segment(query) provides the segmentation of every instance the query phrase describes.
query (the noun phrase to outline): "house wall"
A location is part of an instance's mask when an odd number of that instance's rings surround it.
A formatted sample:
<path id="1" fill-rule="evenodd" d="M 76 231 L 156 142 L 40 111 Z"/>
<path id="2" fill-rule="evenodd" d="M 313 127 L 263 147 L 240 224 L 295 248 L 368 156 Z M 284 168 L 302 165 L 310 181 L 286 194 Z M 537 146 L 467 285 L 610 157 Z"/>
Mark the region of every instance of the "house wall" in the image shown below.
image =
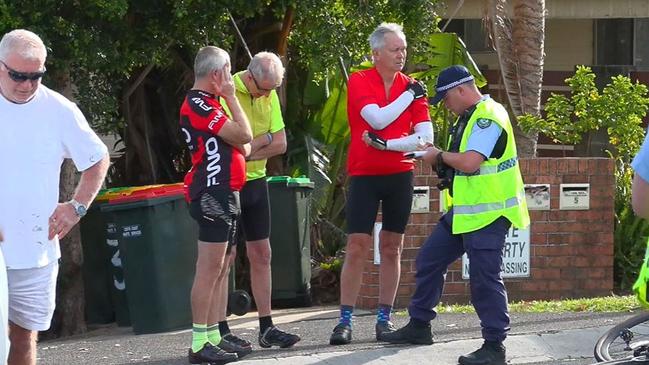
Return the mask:
<path id="1" fill-rule="evenodd" d="M 598 158 L 538 158 L 519 160 L 525 184 L 550 184 L 550 210 L 540 211 L 530 211 L 531 220 L 530 235 L 530 278 L 505 278 L 510 300 L 524 300 L 590 297 L 608 295 L 613 288 L 614 163 L 612 159 Z M 415 288 L 415 259 L 419 248 L 434 228 L 440 216 L 438 192 L 434 187 L 437 179 L 429 166 L 420 165 L 416 169 L 415 185 L 426 185 L 431 187 L 430 202 L 431 211 L 427 213 L 412 213 L 406 232 L 402 257 L 401 279 L 394 306 L 402 309 L 408 305 Z M 559 210 L 559 185 L 563 183 L 590 183 L 590 210 Z M 446 303 L 470 303 L 469 281 L 462 279 L 460 259 L 450 266 L 442 299 Z M 373 251 L 367 261 L 357 307 L 374 310 L 378 302 L 378 265 L 373 264 Z"/>
<path id="2" fill-rule="evenodd" d="M 555 19 L 561 19 L 588 18 L 592 19 L 599 18 L 630 18 L 649 17 L 649 1 L 643 0 L 546 0 L 547 18 Z M 459 10 L 454 17 L 456 19 L 478 19 L 482 17 L 484 12 L 484 0 L 465 0 Z M 458 0 L 445 0 L 445 11 L 442 17 L 446 18 L 453 12 L 459 2 Z M 511 2 L 508 2 L 509 8 L 509 12 L 511 15 Z"/>
<path id="3" fill-rule="evenodd" d="M 545 50 L 546 54 L 544 68 L 547 71 L 574 71 L 576 65 L 590 65 L 594 63 L 594 40 L 593 19 L 546 19 Z M 496 52 L 484 53 L 472 52 L 471 54 L 475 61 L 482 71 L 489 70 L 500 69 Z"/>

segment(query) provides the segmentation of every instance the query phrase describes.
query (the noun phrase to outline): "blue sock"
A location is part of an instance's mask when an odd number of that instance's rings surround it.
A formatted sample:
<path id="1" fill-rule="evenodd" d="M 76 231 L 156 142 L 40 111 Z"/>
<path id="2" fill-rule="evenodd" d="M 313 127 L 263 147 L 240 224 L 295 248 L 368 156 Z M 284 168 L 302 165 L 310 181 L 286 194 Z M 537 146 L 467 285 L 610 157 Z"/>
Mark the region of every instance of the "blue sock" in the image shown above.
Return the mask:
<path id="1" fill-rule="evenodd" d="M 342 305 L 340 307 L 340 319 L 339 324 L 343 324 L 351 327 L 352 323 L 353 307 L 354 306 Z"/>
<path id="2" fill-rule="evenodd" d="M 391 311 L 392 306 L 383 304 L 379 304 L 378 306 L 377 313 L 377 322 L 379 323 L 383 322 L 384 323 L 390 321 L 390 317 Z"/>

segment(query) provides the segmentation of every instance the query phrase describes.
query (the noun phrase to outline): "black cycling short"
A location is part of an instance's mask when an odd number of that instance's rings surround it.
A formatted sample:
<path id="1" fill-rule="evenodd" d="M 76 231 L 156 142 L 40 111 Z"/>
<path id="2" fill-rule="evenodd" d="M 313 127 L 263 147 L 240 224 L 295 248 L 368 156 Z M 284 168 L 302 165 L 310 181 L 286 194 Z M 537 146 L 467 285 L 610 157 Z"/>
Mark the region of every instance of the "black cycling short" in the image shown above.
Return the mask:
<path id="1" fill-rule="evenodd" d="M 410 214 L 413 195 L 413 182 L 414 176 L 412 171 L 387 175 L 375 175 L 351 176 L 350 181 L 346 207 L 347 233 L 365 233 L 371 235 L 378 211 L 379 203 L 382 203 L 382 230 L 398 233 L 404 233 Z"/>
<path id="2" fill-rule="evenodd" d="M 245 241 L 254 241 L 269 238 L 270 232 L 270 208 L 268 187 L 265 177 L 246 182 L 241 191 L 241 208 L 242 212 L 241 217 L 242 230 L 245 236 Z"/>
<path id="3" fill-rule="evenodd" d="M 231 191 L 228 187 L 204 190 L 197 199 L 191 201 L 189 209 L 191 217 L 197 221 L 199 226 L 199 240 L 212 243 L 223 243 L 228 242 L 229 246 L 235 244 L 236 223 L 240 213 L 239 191 Z"/>

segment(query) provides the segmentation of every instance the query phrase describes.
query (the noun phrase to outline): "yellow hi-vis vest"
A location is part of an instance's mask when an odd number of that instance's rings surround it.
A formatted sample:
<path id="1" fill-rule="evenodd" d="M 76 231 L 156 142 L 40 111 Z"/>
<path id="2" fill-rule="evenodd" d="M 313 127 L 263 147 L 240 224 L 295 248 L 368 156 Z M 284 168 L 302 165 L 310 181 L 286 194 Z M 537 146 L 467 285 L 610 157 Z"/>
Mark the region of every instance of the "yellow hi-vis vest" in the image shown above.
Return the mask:
<path id="1" fill-rule="evenodd" d="M 453 196 L 452 200 L 453 214 L 452 230 L 453 234 L 472 232 L 484 227 L 502 216 L 507 217 L 516 228 L 526 228 L 530 222 L 526 201 L 523 180 L 520 172 L 513 130 L 507 112 L 503 106 L 489 98 L 479 102 L 469 120 L 463 133 L 459 149 L 460 153 L 465 152 L 471 132 L 475 124 L 481 119 L 487 119 L 498 124 L 507 134 L 507 143 L 503 155 L 499 158 L 489 158 L 482 162 L 478 170 L 469 174 L 456 170 L 453 182 Z"/>
<path id="2" fill-rule="evenodd" d="M 649 280 L 649 243 L 648 241 L 644 260 L 639 273 L 636 281 L 633 286 L 633 291 L 640 302 L 645 308 L 649 307 L 649 299 L 647 296 L 648 293 L 647 288 Z"/>

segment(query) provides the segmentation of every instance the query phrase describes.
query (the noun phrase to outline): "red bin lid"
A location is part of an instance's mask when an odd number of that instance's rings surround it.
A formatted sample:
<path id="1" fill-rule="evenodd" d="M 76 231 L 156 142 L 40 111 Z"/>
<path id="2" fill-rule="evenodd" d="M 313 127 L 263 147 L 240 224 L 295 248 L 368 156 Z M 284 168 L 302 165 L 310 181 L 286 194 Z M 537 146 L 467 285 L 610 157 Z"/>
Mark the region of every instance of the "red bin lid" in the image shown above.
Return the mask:
<path id="1" fill-rule="evenodd" d="M 177 183 L 173 184 L 170 184 L 154 186 L 150 188 L 143 189 L 132 192 L 128 195 L 114 197 L 109 199 L 109 204 L 115 204 L 138 201 L 150 199 L 184 194 L 184 190 L 183 183 Z"/>

